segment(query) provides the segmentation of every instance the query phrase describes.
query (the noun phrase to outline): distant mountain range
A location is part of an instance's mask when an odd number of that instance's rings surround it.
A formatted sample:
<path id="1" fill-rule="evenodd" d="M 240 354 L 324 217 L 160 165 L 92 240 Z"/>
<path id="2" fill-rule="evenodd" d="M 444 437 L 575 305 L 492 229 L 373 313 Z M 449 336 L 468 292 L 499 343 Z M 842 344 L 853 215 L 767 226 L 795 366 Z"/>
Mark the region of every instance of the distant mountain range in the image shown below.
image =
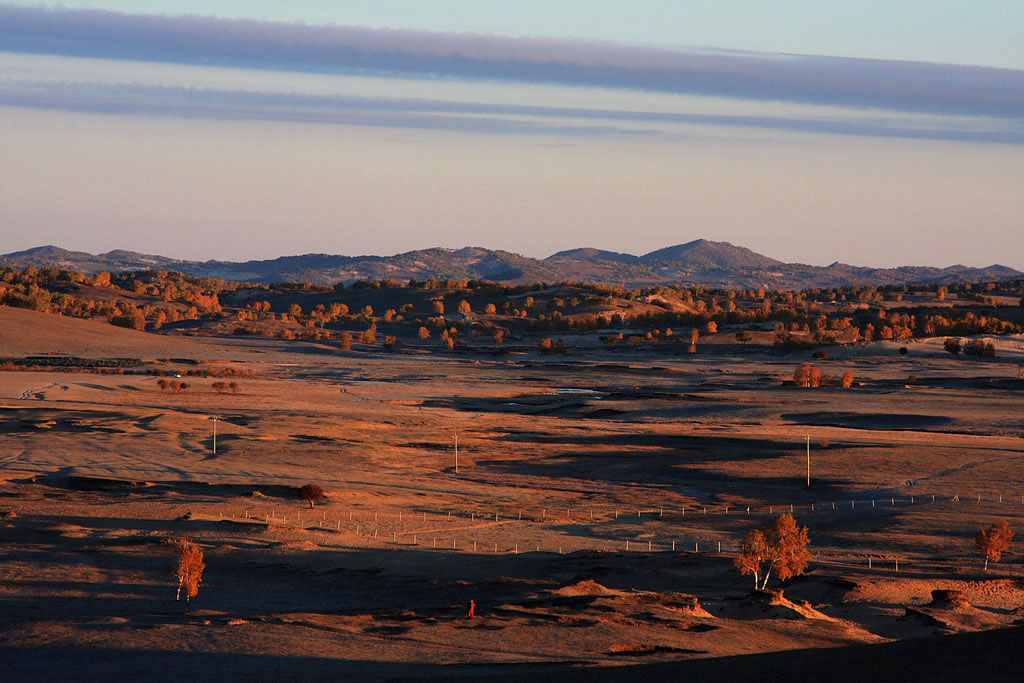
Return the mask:
<path id="1" fill-rule="evenodd" d="M 826 267 L 785 263 L 729 243 L 701 239 L 638 256 L 586 247 L 562 251 L 544 259 L 536 259 L 509 252 L 475 247 L 456 249 L 433 248 L 388 256 L 354 256 L 311 254 L 242 262 L 218 261 L 189 261 L 119 250 L 97 255 L 44 246 L 0 256 L 0 265 L 18 268 L 51 266 L 83 272 L 147 270 L 172 270 L 195 276 L 256 283 L 293 281 L 327 285 L 365 280 L 481 279 L 514 284 L 541 282 L 588 281 L 632 287 L 677 284 L 715 287 L 793 289 L 861 284 L 881 285 L 896 284 L 991 281 L 1024 277 L 1024 273 L 998 264 L 979 269 L 960 265 L 947 268 L 908 266 L 893 268 L 858 267 L 836 262 Z"/>

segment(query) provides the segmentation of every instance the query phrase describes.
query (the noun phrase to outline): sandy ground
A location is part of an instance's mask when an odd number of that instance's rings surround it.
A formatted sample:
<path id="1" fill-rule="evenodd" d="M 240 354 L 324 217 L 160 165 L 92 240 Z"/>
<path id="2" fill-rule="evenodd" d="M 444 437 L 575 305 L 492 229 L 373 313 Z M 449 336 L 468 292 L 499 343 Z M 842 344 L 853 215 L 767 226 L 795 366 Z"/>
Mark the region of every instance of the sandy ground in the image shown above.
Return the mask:
<path id="1" fill-rule="evenodd" d="M 370 680 L 425 676 L 478 676 L 566 667 L 610 667 L 809 648 L 830 648 L 994 629 L 1024 618 L 1024 566 L 1016 549 L 984 573 L 971 541 L 980 527 L 1004 518 L 1019 530 L 1024 513 L 1024 382 L 1017 381 L 1015 360 L 964 363 L 931 344 L 916 345 L 906 357 L 883 343 L 820 363 L 832 375 L 851 369 L 859 382 L 852 390 L 782 386 L 804 358 L 724 345 L 693 356 L 591 345 L 564 357 L 474 351 L 452 354 L 342 352 L 314 343 L 156 336 L 68 320 L 54 322 L 20 314 L 0 327 L 0 356 L 58 353 L 96 357 L 135 357 L 174 373 L 204 367 L 244 369 L 238 394 L 216 393 L 209 378 L 190 378 L 187 393 L 161 392 L 153 376 L 42 372 L 0 372 L 0 605 L 0 644 L 18 677 L 105 678 L 138 670 L 144 654 L 153 678 L 201 667 L 222 677 L 307 678 L 310 672 Z M 814 558 L 807 575 L 759 595 L 731 564 L 739 541 L 749 530 L 791 510 L 810 533 Z M 187 613 L 175 600 L 169 540 L 193 536 L 204 548 L 208 567 L 200 593 Z M 323 485 L 329 498 L 311 511 L 294 493 L 307 481 Z M 934 600 L 933 590 L 955 590 L 958 600 Z M 811 489 L 806 488 L 808 435 L 811 448 Z M 466 618 L 469 600 L 476 600 L 478 617 Z M 214 453 L 212 415 L 220 416 Z"/>

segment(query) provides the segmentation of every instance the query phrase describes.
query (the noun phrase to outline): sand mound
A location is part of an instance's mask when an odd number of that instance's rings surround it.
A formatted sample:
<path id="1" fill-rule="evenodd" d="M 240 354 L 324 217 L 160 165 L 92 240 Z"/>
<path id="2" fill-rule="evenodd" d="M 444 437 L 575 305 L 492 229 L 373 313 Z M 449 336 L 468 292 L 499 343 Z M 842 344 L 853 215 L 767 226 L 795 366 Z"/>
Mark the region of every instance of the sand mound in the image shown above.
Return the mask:
<path id="1" fill-rule="evenodd" d="M 936 589 L 931 591 L 932 601 L 928 606 L 936 609 L 959 610 L 961 611 L 973 609 L 965 594 L 961 590 L 947 589 Z"/>
<path id="2" fill-rule="evenodd" d="M 784 597 L 782 590 L 769 590 L 765 591 L 757 590 L 748 596 L 725 607 L 721 616 L 726 616 L 737 619 L 778 619 L 801 620 L 806 619 L 815 620 L 832 621 L 836 620 L 815 609 L 808 603 L 800 603 L 794 602 Z"/>
<path id="3" fill-rule="evenodd" d="M 636 603 L 656 605 L 675 611 L 691 617 L 714 618 L 712 614 L 706 611 L 700 603 L 697 597 L 689 594 L 674 592 L 647 592 L 637 595 Z"/>
<path id="4" fill-rule="evenodd" d="M 90 535 L 90 530 L 81 526 L 70 524 L 58 524 L 48 528 L 49 530 L 58 534 L 66 538 L 82 538 Z"/>
<path id="5" fill-rule="evenodd" d="M 566 597 L 602 595 L 615 595 L 620 592 L 609 589 L 593 580 L 583 580 L 574 584 L 568 585 L 551 592 L 554 594 Z"/>
<path id="6" fill-rule="evenodd" d="M 964 591 L 949 589 L 934 589 L 932 593 L 932 602 L 922 607 L 907 607 L 905 619 L 922 622 L 928 626 L 937 627 L 941 630 L 953 632 L 981 630 L 1001 625 L 1002 621 L 997 615 L 974 607 L 970 603 Z"/>

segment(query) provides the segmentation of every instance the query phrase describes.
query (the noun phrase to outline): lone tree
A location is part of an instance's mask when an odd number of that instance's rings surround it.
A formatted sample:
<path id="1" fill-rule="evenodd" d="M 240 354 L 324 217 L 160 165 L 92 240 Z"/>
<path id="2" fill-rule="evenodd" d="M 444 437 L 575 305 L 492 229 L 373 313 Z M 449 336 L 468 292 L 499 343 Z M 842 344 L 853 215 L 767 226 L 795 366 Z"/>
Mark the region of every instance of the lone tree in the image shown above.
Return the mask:
<path id="1" fill-rule="evenodd" d="M 320 486 L 313 484 L 307 484 L 298 489 L 299 496 L 309 503 L 310 508 L 314 508 L 314 503 L 322 500 L 326 497 L 324 491 Z"/>
<path id="2" fill-rule="evenodd" d="M 197 595 L 205 567 L 203 551 L 190 539 L 186 538 L 175 542 L 175 551 L 176 557 L 175 574 L 178 581 L 176 600 L 180 601 L 183 588 L 185 592 L 185 606 L 188 610 L 190 599 Z"/>
<path id="3" fill-rule="evenodd" d="M 989 561 L 999 562 L 1003 553 L 1007 551 L 1014 537 L 1014 533 L 1006 520 L 992 524 L 987 528 L 980 531 L 975 538 L 975 546 L 985 557 L 984 571 L 987 571 Z"/>
<path id="4" fill-rule="evenodd" d="M 750 532 L 741 543 L 741 552 L 734 562 L 742 574 L 753 574 L 754 588 L 764 590 L 773 569 L 782 581 L 803 573 L 811 556 L 807 548 L 809 539 L 806 527 L 800 528 L 792 515 L 786 513 L 773 523 Z"/>

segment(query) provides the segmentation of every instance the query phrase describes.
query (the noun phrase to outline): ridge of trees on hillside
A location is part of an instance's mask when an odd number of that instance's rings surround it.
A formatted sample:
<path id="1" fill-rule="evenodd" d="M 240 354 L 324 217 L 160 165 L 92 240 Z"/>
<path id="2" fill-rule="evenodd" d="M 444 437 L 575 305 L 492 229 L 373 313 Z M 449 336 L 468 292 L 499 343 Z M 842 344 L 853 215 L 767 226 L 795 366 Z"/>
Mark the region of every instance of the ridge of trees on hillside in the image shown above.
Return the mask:
<path id="1" fill-rule="evenodd" d="M 83 274 L 56 268 L 0 268 L 0 304 L 73 317 L 102 320 L 129 329 L 155 331 L 166 328 L 196 333 L 255 335 L 284 339 L 336 340 L 346 331 L 363 347 L 380 345 L 383 339 L 394 350 L 447 330 L 441 342 L 452 348 L 480 339 L 496 345 L 508 339 L 512 330 L 548 336 L 563 332 L 614 331 L 630 328 L 625 337 L 605 336 L 607 343 L 624 338 L 629 344 L 666 341 L 687 345 L 694 354 L 702 343 L 700 333 L 710 336 L 725 333 L 743 345 L 753 340 L 751 330 L 769 332 L 772 345 L 784 349 L 878 340 L 901 342 L 938 335 L 959 341 L 946 349 L 961 348 L 966 355 L 994 356 L 994 346 L 976 339 L 959 343 L 960 337 L 1024 332 L 1024 280 L 969 284 L 834 287 L 799 291 L 755 289 L 715 289 L 698 286 L 663 286 L 635 289 L 585 282 L 510 286 L 481 280 L 363 281 L 330 287 L 301 283 L 245 284 L 210 278 L 197 278 L 170 271 Z"/>

